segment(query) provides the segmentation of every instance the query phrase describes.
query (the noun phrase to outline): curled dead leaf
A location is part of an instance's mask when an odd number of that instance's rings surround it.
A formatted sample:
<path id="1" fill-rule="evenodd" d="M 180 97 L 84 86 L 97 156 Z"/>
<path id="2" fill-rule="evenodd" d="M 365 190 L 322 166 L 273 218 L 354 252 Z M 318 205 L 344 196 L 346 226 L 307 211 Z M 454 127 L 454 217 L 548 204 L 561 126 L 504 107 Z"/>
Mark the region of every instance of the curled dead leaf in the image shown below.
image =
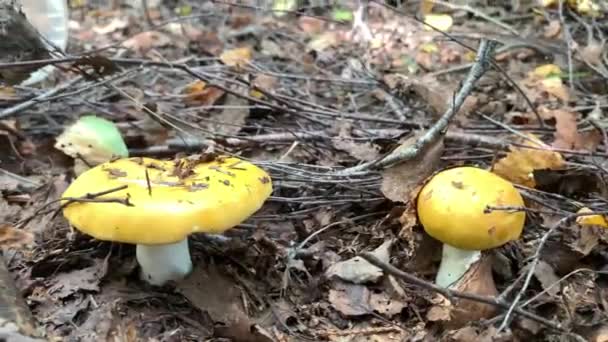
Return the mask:
<path id="1" fill-rule="evenodd" d="M 511 145 L 509 153 L 504 157 L 498 160 L 493 166 L 493 172 L 514 183 L 530 187 L 536 187 L 533 171 L 546 169 L 555 170 L 562 168 L 565 162 L 564 158 L 532 134 L 528 134 L 526 140 L 518 139 L 519 146 Z"/>
<path id="2" fill-rule="evenodd" d="M 440 138 L 430 145 L 415 158 L 409 161 L 395 165 L 387 169 L 382 172 L 382 179 L 381 190 L 385 197 L 395 202 L 402 202 L 406 203 L 414 199 L 417 195 L 417 189 L 433 172 L 438 166 L 443 150 L 443 139 Z M 397 149 L 405 149 L 416 143 L 418 136 L 413 136 L 404 141 Z"/>
<path id="3" fill-rule="evenodd" d="M 208 106 L 212 105 L 222 97 L 225 93 L 224 91 L 218 88 L 212 86 L 208 86 L 204 81 L 198 80 L 191 83 L 184 88 L 183 92 L 186 96 L 185 100 L 188 105 L 197 106 Z"/>
<path id="4" fill-rule="evenodd" d="M 247 47 L 243 47 L 234 49 L 230 50 L 227 50 L 221 53 L 219 57 L 222 62 L 223 63 L 228 66 L 235 67 L 243 67 L 251 61 L 252 57 L 252 52 L 251 48 Z"/>

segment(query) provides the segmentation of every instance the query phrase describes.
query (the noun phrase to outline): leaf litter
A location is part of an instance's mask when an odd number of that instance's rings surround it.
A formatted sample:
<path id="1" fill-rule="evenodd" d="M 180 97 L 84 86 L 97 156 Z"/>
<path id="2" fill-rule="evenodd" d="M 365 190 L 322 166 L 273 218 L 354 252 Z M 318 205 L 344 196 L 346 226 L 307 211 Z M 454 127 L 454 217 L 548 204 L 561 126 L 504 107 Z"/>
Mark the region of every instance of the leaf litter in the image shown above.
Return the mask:
<path id="1" fill-rule="evenodd" d="M 525 308 L 591 341 L 606 339 L 606 259 L 608 244 L 605 226 L 606 205 L 605 61 L 601 58 L 604 44 L 598 30 L 572 30 L 573 24 L 591 28 L 607 13 L 573 0 L 561 10 L 554 4 L 509 9 L 522 16 L 504 23 L 503 12 L 476 4 L 443 6 L 426 1 L 401 6 L 404 13 L 419 13 L 472 44 L 484 32 L 530 32 L 529 37 L 485 34 L 502 42 L 495 58 L 524 94 L 497 72 L 483 77 L 442 136 L 411 161 L 344 177 L 332 175 L 337 170 L 375 162 L 393 151 L 410 147 L 449 107 L 475 54 L 409 17 L 372 4 L 368 20 L 374 38 L 368 42 L 353 39 L 350 24 L 332 22 L 333 9 L 305 9 L 279 17 L 239 7 L 209 2 L 176 5 L 169 2 L 112 8 L 91 2 L 73 15 L 71 54 L 101 49 L 69 67 L 85 69 L 91 74 L 50 99 L 42 98 L 11 114 L 13 106 L 40 95 L 38 89 L 14 88 L 0 90 L 0 237 L 4 258 L 46 339 L 92 341 L 190 341 L 213 340 L 256 341 L 369 341 L 424 340 L 469 341 L 511 340 L 518 336 L 531 336 L 539 340 L 555 340 L 562 334 L 534 321 L 518 317 L 507 332 L 498 329 L 503 311 L 476 309 L 486 323 L 470 318 L 460 304 L 387 274 L 357 255 L 371 249 L 383 261 L 432 283 L 441 246 L 419 228 L 414 204 L 418 188 L 437 170 L 457 165 L 476 165 L 490 170 L 519 185 L 531 214 L 522 238 L 494 252 L 495 293 L 468 282 L 461 290 L 503 295 L 508 302 L 520 294 Z M 72 178 L 76 159 L 61 156 L 51 143 L 72 121 L 91 112 L 117 123 L 133 155 L 171 157 L 204 151 L 230 153 L 253 159 L 270 171 L 276 186 L 272 199 L 253 218 L 229 232 L 224 240 L 193 236 L 194 272 L 181 282 L 158 290 L 138 282 L 134 246 L 97 241 L 71 229 L 58 211 L 57 201 Z M 549 235 L 525 291 L 522 282 L 548 228 L 566 214 L 584 214 Z M 60 69 L 53 80 L 63 85 L 75 76 Z M 357 9 L 347 5 L 338 12 L 346 18 Z M 148 26 L 146 16 L 163 25 Z M 101 65 L 114 65 L 103 74 Z"/>

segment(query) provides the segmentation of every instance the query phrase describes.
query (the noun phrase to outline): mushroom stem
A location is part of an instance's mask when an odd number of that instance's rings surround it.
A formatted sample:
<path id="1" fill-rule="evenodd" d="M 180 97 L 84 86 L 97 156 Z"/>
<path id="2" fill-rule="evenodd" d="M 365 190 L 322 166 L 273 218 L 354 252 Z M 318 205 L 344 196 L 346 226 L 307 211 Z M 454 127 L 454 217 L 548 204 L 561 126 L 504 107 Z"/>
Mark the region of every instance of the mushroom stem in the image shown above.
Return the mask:
<path id="1" fill-rule="evenodd" d="M 168 281 L 173 281 L 181 279 L 190 273 L 192 269 L 192 263 L 188 246 L 188 239 L 186 238 L 178 242 L 169 244 L 150 245 L 138 244 L 136 248 L 136 257 L 141 269 L 141 279 L 153 285 L 160 286 L 164 285 Z"/>
<path id="2" fill-rule="evenodd" d="M 481 256 L 481 252 L 477 250 L 463 250 L 444 243 L 442 251 L 442 257 L 439 269 L 436 278 L 436 284 L 442 287 L 449 287 L 455 285 L 462 276 L 466 273 L 470 266 L 479 260 Z"/>

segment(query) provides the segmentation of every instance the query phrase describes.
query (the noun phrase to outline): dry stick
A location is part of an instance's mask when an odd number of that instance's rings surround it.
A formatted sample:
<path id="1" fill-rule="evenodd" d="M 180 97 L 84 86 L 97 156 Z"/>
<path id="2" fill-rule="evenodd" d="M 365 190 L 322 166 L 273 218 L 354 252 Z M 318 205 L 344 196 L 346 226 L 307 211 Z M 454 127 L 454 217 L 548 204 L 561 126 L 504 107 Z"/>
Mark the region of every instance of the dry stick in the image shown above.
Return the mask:
<path id="1" fill-rule="evenodd" d="M 521 35 L 519 32 L 509 25 L 497 19 L 496 19 L 485 13 L 469 6 L 470 5 L 459 5 L 450 3 L 446 1 L 436 0 L 433 3 L 442 5 L 451 8 L 449 9 L 462 10 L 468 12 L 472 14 L 496 25 L 504 29 L 517 36 Z"/>
<path id="2" fill-rule="evenodd" d="M 533 258 L 531 265 L 522 287 L 518 292 L 515 298 L 508 309 L 502 322 L 498 329 L 499 332 L 506 328 L 510 321 L 511 316 L 513 312 L 520 308 L 517 307 L 523 294 L 529 286 L 535 270 L 540 260 L 541 252 L 546 242 L 551 234 L 560 227 L 572 219 L 576 217 L 581 216 L 580 214 L 571 214 L 561 219 L 552 226 L 550 228 L 543 236 L 540 241 Z"/>
<path id="3" fill-rule="evenodd" d="M 77 202 L 92 202 L 115 203 L 120 203 L 128 206 L 132 206 L 128 198 L 120 199 L 115 198 L 103 199 L 96 199 L 98 197 L 122 190 L 127 189 L 129 185 L 123 185 L 96 193 L 88 193 L 81 197 L 77 198 L 61 198 L 47 202 L 41 206 L 31 215 L 20 220 L 16 225 L 18 227 L 23 227 L 29 222 L 37 216 L 47 214 L 50 212 L 55 212 L 54 216 L 62 209 L 68 205 Z M 47 211 L 44 210 L 53 204 L 62 201 L 66 201 L 59 208 Z"/>
<path id="4" fill-rule="evenodd" d="M 497 43 L 483 39 L 480 42 L 475 61 L 475 63 L 469 71 L 460 89 L 444 114 L 427 132 L 416 141 L 414 145 L 401 149 L 397 149 L 392 153 L 379 160 L 365 163 L 339 171 L 337 174 L 345 176 L 356 174 L 374 168 L 378 169 L 402 162 L 414 159 L 423 151 L 443 135 L 450 121 L 458 112 L 466 99 L 471 92 L 475 84 L 482 76 L 489 69 L 492 51 Z"/>
<path id="5" fill-rule="evenodd" d="M 370 252 L 365 252 L 358 255 L 373 265 L 392 275 L 412 284 L 438 293 L 452 301 L 456 298 L 470 300 L 498 307 L 507 311 L 510 307 L 509 303 L 491 296 L 484 296 L 452 290 L 452 289 L 441 287 L 437 285 L 419 278 L 403 271 L 379 259 Z M 542 324 L 562 333 L 568 334 L 559 323 L 554 322 L 520 308 L 513 308 L 514 312 L 524 317 Z"/>
<path id="6" fill-rule="evenodd" d="M 4 110 L 0 111 L 0 121 L 27 109 L 46 99 L 64 91 L 83 79 L 79 76 L 66 82 L 39 95 L 29 100 L 8 108 Z"/>

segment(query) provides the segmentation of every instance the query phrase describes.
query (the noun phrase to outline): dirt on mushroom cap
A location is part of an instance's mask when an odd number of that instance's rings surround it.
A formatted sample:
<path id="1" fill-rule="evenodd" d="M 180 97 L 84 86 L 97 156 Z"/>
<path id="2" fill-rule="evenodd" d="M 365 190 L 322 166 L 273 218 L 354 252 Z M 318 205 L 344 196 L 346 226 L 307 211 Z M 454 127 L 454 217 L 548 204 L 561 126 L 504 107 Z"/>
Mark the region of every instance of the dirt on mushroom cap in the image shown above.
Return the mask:
<path id="1" fill-rule="evenodd" d="M 469 250 L 482 250 L 498 247 L 509 241 L 517 239 L 522 233 L 526 213 L 501 210 L 493 210 L 485 214 L 486 206 L 516 206 L 520 207 L 524 205 L 522 197 L 512 184 L 500 177 L 488 171 L 473 167 L 458 167 L 443 171 L 435 175 L 423 188 L 419 194 L 417 203 L 419 219 L 429 235 L 441 241 L 457 248 Z"/>
<path id="2" fill-rule="evenodd" d="M 147 158 L 129 158 L 101 164 L 80 175 L 63 194 L 63 198 L 80 198 L 89 194 L 99 193 L 123 186 L 126 188 L 95 198 L 95 202 L 85 202 L 71 203 L 64 208 L 64 215 L 77 229 L 98 239 L 137 244 L 165 244 L 179 241 L 196 232 L 220 233 L 242 222 L 259 209 L 272 191 L 272 183 L 268 174 L 257 166 L 236 158 L 220 157 L 211 161 L 184 159 L 173 161 L 164 161 Z M 115 198 L 115 202 L 100 202 Z"/>

